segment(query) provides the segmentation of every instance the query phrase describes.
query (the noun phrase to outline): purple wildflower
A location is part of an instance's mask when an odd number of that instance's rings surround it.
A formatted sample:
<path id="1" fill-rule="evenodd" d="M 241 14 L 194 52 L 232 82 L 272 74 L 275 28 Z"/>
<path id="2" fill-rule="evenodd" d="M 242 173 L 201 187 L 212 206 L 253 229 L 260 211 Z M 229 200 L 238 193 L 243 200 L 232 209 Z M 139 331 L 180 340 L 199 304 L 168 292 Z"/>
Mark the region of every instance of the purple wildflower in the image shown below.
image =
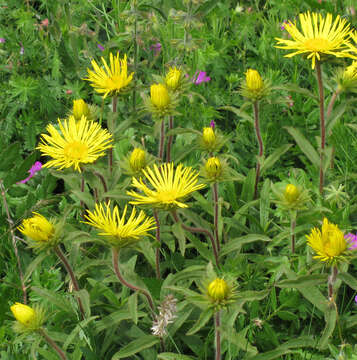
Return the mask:
<path id="1" fill-rule="evenodd" d="M 199 71 L 199 72 L 196 79 L 196 77 L 197 71 L 195 74 L 193 77 L 193 78 L 192 82 L 197 85 L 202 83 L 203 82 L 208 82 L 212 79 L 208 76 L 206 76 L 206 72 L 204 71 Z"/>
<path id="2" fill-rule="evenodd" d="M 6 39 L 4 38 L 0 38 L 0 43 L 5 43 L 6 41 Z"/>
<path id="3" fill-rule="evenodd" d="M 284 20 L 281 26 L 281 30 L 285 30 L 285 25 L 288 23 L 286 22 L 288 21 Z"/>
<path id="4" fill-rule="evenodd" d="M 153 51 L 155 56 L 159 55 L 159 54 L 161 51 L 162 47 L 161 43 L 157 42 L 159 43 L 154 44 L 150 46 L 150 50 Z"/>
<path id="5" fill-rule="evenodd" d="M 36 173 L 36 172 L 40 171 L 42 167 L 42 163 L 38 161 L 36 161 L 33 165 L 28 172 L 31 174 L 25 179 L 20 181 L 19 183 L 23 183 L 23 184 L 30 180 Z"/>
<path id="6" fill-rule="evenodd" d="M 357 249 L 357 235 L 351 234 L 353 233 L 349 233 L 345 235 L 345 238 L 350 246 L 348 249 L 349 250 L 353 250 Z"/>
<path id="7" fill-rule="evenodd" d="M 102 51 L 106 50 L 105 49 L 101 44 L 97 43 L 97 47 Z"/>
<path id="8" fill-rule="evenodd" d="M 357 304 L 357 294 L 354 299 L 356 304 Z"/>
<path id="9" fill-rule="evenodd" d="M 210 125 L 211 128 L 214 129 L 215 129 L 215 124 L 214 120 L 211 120 Z"/>

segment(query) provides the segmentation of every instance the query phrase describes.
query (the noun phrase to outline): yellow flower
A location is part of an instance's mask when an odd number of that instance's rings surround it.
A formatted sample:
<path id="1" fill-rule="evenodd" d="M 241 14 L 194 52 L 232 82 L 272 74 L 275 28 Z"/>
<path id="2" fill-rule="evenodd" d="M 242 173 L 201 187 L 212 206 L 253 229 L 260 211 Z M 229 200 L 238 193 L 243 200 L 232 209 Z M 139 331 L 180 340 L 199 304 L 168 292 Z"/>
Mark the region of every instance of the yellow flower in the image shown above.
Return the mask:
<path id="1" fill-rule="evenodd" d="M 294 185 L 292 184 L 288 184 L 285 189 L 284 196 L 288 203 L 292 203 L 296 201 L 300 194 L 300 192 L 298 188 Z"/>
<path id="2" fill-rule="evenodd" d="M 249 69 L 248 69 L 245 75 L 246 75 L 246 85 L 248 90 L 256 92 L 261 90 L 263 88 L 264 84 L 262 79 L 258 71 L 257 70 Z"/>
<path id="3" fill-rule="evenodd" d="M 129 159 L 129 162 L 131 169 L 134 173 L 136 172 L 140 172 L 146 165 L 146 152 L 143 150 L 139 148 L 135 148 L 132 152 Z"/>
<path id="4" fill-rule="evenodd" d="M 140 177 L 140 182 L 135 178 L 132 179 L 132 185 L 145 194 L 136 193 L 135 191 L 128 191 L 127 194 L 137 199 L 129 203 L 136 204 L 150 205 L 157 208 L 162 208 L 168 210 L 172 210 L 178 207 L 183 208 L 189 207 L 183 201 L 193 192 L 202 188 L 206 185 L 202 184 L 197 184 L 198 173 L 190 167 L 185 167 L 181 164 L 179 164 L 175 171 L 173 163 L 165 163 L 158 168 L 155 164 L 153 170 L 149 167 L 143 170 L 143 174 L 148 182 L 152 185 L 153 190 L 148 187 Z"/>
<path id="5" fill-rule="evenodd" d="M 84 78 L 84 80 L 90 81 L 92 86 L 97 93 L 103 94 L 103 98 L 105 98 L 109 95 L 117 95 L 125 89 L 129 85 L 133 78 L 133 71 L 128 77 L 127 68 L 127 55 L 125 54 L 123 59 L 119 59 L 119 51 L 115 57 L 111 52 L 110 55 L 110 68 L 106 61 L 103 57 L 101 58 L 104 68 L 98 65 L 95 60 L 90 61 L 94 70 L 87 69 L 88 74 L 88 78 Z"/>
<path id="6" fill-rule="evenodd" d="M 161 84 L 152 84 L 150 90 L 150 95 L 151 103 L 156 107 L 160 109 L 162 109 L 166 107 L 170 104 L 170 97 L 168 93 L 168 91 L 165 85 Z"/>
<path id="7" fill-rule="evenodd" d="M 182 74 L 181 70 L 180 70 L 175 67 L 174 68 L 170 67 L 165 79 L 165 82 L 168 88 L 172 90 L 176 90 L 178 87 L 180 83 L 181 75 Z"/>
<path id="8" fill-rule="evenodd" d="M 73 116 L 74 116 L 76 120 L 80 120 L 82 116 L 88 117 L 89 113 L 89 109 L 88 106 L 83 99 L 79 99 L 77 100 L 73 100 Z"/>
<path id="9" fill-rule="evenodd" d="M 332 22 L 332 14 L 328 13 L 325 18 L 320 14 L 307 12 L 299 14 L 300 23 L 302 31 L 298 30 L 296 24 L 289 21 L 285 28 L 291 36 L 291 39 L 286 39 L 276 38 L 279 46 L 274 47 L 289 50 L 295 50 L 291 53 L 284 56 L 291 57 L 300 54 L 307 54 L 307 58 L 312 60 L 312 69 L 314 69 L 316 60 L 320 60 L 322 54 L 333 55 L 337 57 L 352 57 L 349 53 L 352 49 L 349 49 L 351 33 L 350 26 L 345 19 L 338 17 Z"/>
<path id="10" fill-rule="evenodd" d="M 58 120 L 60 131 L 57 130 L 52 124 L 48 125 L 46 129 L 50 135 L 42 134 L 41 143 L 36 147 L 45 155 L 54 158 L 46 163 L 43 167 L 55 167 L 60 169 L 74 167 L 74 170 L 81 172 L 80 164 L 92 163 L 100 157 L 105 155 L 105 150 L 112 147 L 112 135 L 106 129 L 102 129 L 99 123 L 88 121 L 83 115 L 80 121 L 76 122 L 75 117 L 71 116 L 62 122 L 59 118 Z"/>
<path id="11" fill-rule="evenodd" d="M 204 129 L 203 127 L 202 141 L 204 146 L 208 149 L 212 149 L 215 147 L 216 143 L 216 136 L 212 127 L 205 127 Z"/>
<path id="12" fill-rule="evenodd" d="M 24 219 L 21 226 L 20 225 L 17 229 L 26 236 L 37 242 L 48 242 L 54 235 L 55 229 L 52 223 L 48 221 L 45 217 L 39 214 L 34 212 L 34 216 L 32 218 Z"/>
<path id="13" fill-rule="evenodd" d="M 96 204 L 93 212 L 87 210 L 87 215 L 84 216 L 88 221 L 86 223 L 103 231 L 98 234 L 104 236 L 108 239 L 108 241 L 112 246 L 122 248 L 132 245 L 139 241 L 141 237 L 148 235 L 148 231 L 152 230 L 156 228 L 154 218 L 146 216 L 144 212 L 140 211 L 139 215 L 136 218 L 136 211 L 135 207 L 133 208 L 130 216 L 127 222 L 125 219 L 127 211 L 127 206 L 125 206 L 121 217 L 118 206 L 114 206 L 113 210 L 110 209 L 110 202 L 103 208 L 103 204 Z"/>
<path id="14" fill-rule="evenodd" d="M 211 282 L 210 283 L 207 288 L 207 293 L 211 300 L 215 302 L 218 301 L 218 302 L 224 300 L 228 298 L 230 294 L 230 289 L 227 283 L 224 279 L 217 278 Z"/>
<path id="15" fill-rule="evenodd" d="M 206 161 L 205 168 L 207 174 L 210 179 L 217 179 L 222 173 L 222 166 L 220 161 L 219 158 L 215 157 L 211 157 Z"/>
<path id="16" fill-rule="evenodd" d="M 343 232 L 339 229 L 337 225 L 330 223 L 327 218 L 324 218 L 322 227 L 321 231 L 317 228 L 312 228 L 310 235 L 306 235 L 308 241 L 308 245 L 314 250 L 317 255 L 313 257 L 331 264 L 335 264 L 338 260 L 342 259 L 342 255 L 347 251 L 347 243 L 344 236 Z"/>
<path id="17" fill-rule="evenodd" d="M 28 326 L 33 323 L 36 317 L 36 312 L 30 307 L 26 305 L 16 302 L 15 304 L 10 307 L 10 309 L 12 312 L 16 320 L 20 322 L 23 326 Z"/>

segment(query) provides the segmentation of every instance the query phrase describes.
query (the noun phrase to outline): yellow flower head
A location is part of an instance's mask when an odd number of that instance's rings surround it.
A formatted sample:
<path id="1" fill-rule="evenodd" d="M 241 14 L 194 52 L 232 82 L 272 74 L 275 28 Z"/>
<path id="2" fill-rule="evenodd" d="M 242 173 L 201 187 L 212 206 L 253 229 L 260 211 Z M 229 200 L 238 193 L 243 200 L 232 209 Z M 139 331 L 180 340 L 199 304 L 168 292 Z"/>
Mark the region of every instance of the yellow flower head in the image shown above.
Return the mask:
<path id="1" fill-rule="evenodd" d="M 82 116 L 88 117 L 89 113 L 89 108 L 88 106 L 83 99 L 79 99 L 77 100 L 73 100 L 73 116 L 74 116 L 76 120 L 80 120 Z"/>
<path id="2" fill-rule="evenodd" d="M 132 180 L 132 185 L 138 189 L 140 193 L 133 191 L 128 191 L 127 194 L 135 198 L 135 200 L 130 202 L 131 204 L 140 205 L 150 205 L 156 208 L 162 208 L 168 210 L 176 209 L 177 207 L 184 208 L 189 207 L 183 201 L 193 192 L 202 188 L 206 185 L 202 184 L 197 184 L 198 173 L 190 167 L 185 167 L 181 164 L 179 164 L 175 171 L 173 163 L 165 163 L 158 168 L 155 164 L 153 170 L 149 167 L 143 170 L 143 174 L 153 189 L 147 186 L 145 182 L 140 178 L 139 182 L 135 177 Z"/>
<path id="3" fill-rule="evenodd" d="M 127 211 L 127 206 L 125 206 L 121 216 L 119 210 L 118 206 L 114 206 L 113 210 L 110 209 L 110 202 L 104 205 L 96 203 L 94 212 L 87 210 L 87 215 L 84 216 L 88 221 L 86 223 L 102 231 L 98 234 L 105 237 L 112 247 L 121 248 L 133 245 L 141 239 L 141 237 L 148 235 L 148 231 L 152 230 L 156 228 L 154 218 L 146 216 L 142 210 L 137 217 L 135 207 L 134 207 L 128 220 L 125 219 Z"/>
<path id="4" fill-rule="evenodd" d="M 175 67 L 170 67 L 165 79 L 165 82 L 167 87 L 172 90 L 176 90 L 180 84 L 180 81 L 182 73 L 181 70 L 180 70 Z"/>
<path id="5" fill-rule="evenodd" d="M 320 60 L 322 54 L 331 55 L 338 57 L 351 57 L 349 47 L 350 43 L 349 41 L 352 32 L 347 21 L 339 16 L 333 21 L 332 14 L 328 13 L 325 18 L 320 14 L 307 12 L 299 14 L 301 31 L 297 28 L 296 24 L 289 21 L 285 28 L 291 36 L 291 39 L 286 39 L 276 38 L 278 44 L 274 47 L 294 51 L 284 56 L 291 57 L 300 54 L 307 54 L 307 58 L 312 60 L 312 69 L 314 69 L 316 60 Z"/>
<path id="6" fill-rule="evenodd" d="M 313 257 L 315 258 L 324 261 L 331 265 L 335 264 L 339 260 L 344 258 L 342 257 L 347 250 L 347 243 L 343 233 L 338 227 L 337 225 L 330 223 L 327 218 L 324 218 L 322 227 L 321 231 L 317 228 L 312 228 L 310 235 L 306 235 L 308 241 L 308 245 L 314 250 L 317 255 Z"/>
<path id="7" fill-rule="evenodd" d="M 22 324 L 26 326 L 27 326 L 33 322 L 36 316 L 36 312 L 30 307 L 26 305 L 16 302 L 15 304 L 10 307 L 10 309 L 12 312 L 16 320 L 20 322 Z"/>
<path id="8" fill-rule="evenodd" d="M 212 157 L 208 159 L 205 164 L 205 170 L 209 179 L 215 179 L 219 178 L 222 173 L 222 165 L 218 157 Z"/>
<path id="9" fill-rule="evenodd" d="M 50 135 L 42 134 L 41 143 L 36 147 L 45 155 L 53 158 L 43 166 L 46 167 L 55 167 L 60 169 L 73 167 L 77 171 L 81 172 L 80 165 L 88 163 L 92 163 L 100 157 L 105 155 L 105 150 L 112 147 L 112 135 L 106 129 L 102 129 L 99 123 L 89 121 L 83 116 L 77 123 L 74 116 L 70 116 L 68 120 L 58 120 L 60 132 L 52 124 L 48 125 L 46 129 Z"/>
<path id="10" fill-rule="evenodd" d="M 145 167 L 147 162 L 146 159 L 146 151 L 139 148 L 135 148 L 132 152 L 129 159 L 130 168 L 134 173 L 139 172 Z"/>
<path id="11" fill-rule="evenodd" d="M 227 283 L 224 279 L 216 278 L 216 279 L 209 283 L 208 287 L 207 288 L 207 293 L 210 299 L 214 302 L 219 302 L 223 300 L 226 300 L 229 296 L 231 291 Z"/>
<path id="12" fill-rule="evenodd" d="M 250 69 L 249 68 L 245 74 L 246 76 L 246 85 L 248 90 L 256 92 L 256 91 L 260 91 L 264 86 L 264 85 L 263 81 L 258 71 L 256 70 Z"/>
<path id="13" fill-rule="evenodd" d="M 292 203 L 296 201 L 300 194 L 300 192 L 299 190 L 296 186 L 292 184 L 288 184 L 285 189 L 284 196 L 286 200 L 290 203 Z"/>
<path id="14" fill-rule="evenodd" d="M 165 85 L 161 84 L 152 84 L 150 88 L 150 95 L 151 103 L 156 107 L 160 109 L 162 109 L 166 107 L 170 104 L 170 97 L 167 89 Z"/>
<path id="15" fill-rule="evenodd" d="M 203 128 L 202 139 L 203 145 L 208 149 L 212 149 L 215 147 L 216 143 L 216 136 L 214 131 L 212 127 L 205 127 Z"/>
<path id="16" fill-rule="evenodd" d="M 55 233 L 55 229 L 52 223 L 48 221 L 45 217 L 37 213 L 33 213 L 34 215 L 32 218 L 24 219 L 21 226 L 20 225 L 17 229 L 26 236 L 27 236 L 31 239 L 36 242 L 47 242 L 51 240 Z"/>
<path id="17" fill-rule="evenodd" d="M 128 77 L 127 66 L 127 55 L 125 54 L 123 59 L 119 59 L 119 51 L 115 57 L 111 52 L 110 55 L 110 68 L 106 61 L 103 57 L 101 59 L 104 67 L 99 67 L 95 60 L 92 60 L 91 63 L 94 71 L 87 69 L 88 74 L 88 78 L 84 78 L 84 80 L 90 81 L 92 86 L 97 93 L 103 94 L 103 98 L 106 98 L 108 96 L 117 95 L 122 92 L 129 85 L 133 78 L 134 73 L 132 72 Z"/>

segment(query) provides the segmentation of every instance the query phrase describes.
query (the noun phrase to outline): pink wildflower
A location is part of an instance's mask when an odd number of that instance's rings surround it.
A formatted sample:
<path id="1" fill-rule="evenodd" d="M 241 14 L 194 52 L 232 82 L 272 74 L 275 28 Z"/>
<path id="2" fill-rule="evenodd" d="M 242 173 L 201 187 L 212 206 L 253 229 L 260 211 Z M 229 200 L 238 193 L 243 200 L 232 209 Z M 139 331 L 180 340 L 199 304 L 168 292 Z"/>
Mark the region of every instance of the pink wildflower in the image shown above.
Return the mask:
<path id="1" fill-rule="evenodd" d="M 199 72 L 196 79 L 196 76 L 197 72 L 195 73 L 193 77 L 192 82 L 197 85 L 202 83 L 203 82 L 208 82 L 212 79 L 208 76 L 206 76 L 206 72 L 204 71 L 199 71 Z"/>
<path id="2" fill-rule="evenodd" d="M 28 172 L 31 174 L 25 179 L 20 181 L 19 183 L 23 183 L 23 184 L 30 180 L 36 173 L 36 172 L 40 171 L 42 167 L 42 163 L 38 161 L 36 161 L 33 165 Z"/>
<path id="3" fill-rule="evenodd" d="M 49 23 L 49 19 L 47 18 L 41 21 L 41 26 L 44 27 L 48 27 Z"/>
<path id="4" fill-rule="evenodd" d="M 106 50 L 105 49 L 101 44 L 97 43 L 97 47 L 102 51 Z"/>
<path id="5" fill-rule="evenodd" d="M 157 42 L 159 43 L 154 44 L 150 46 L 150 50 L 153 51 L 155 56 L 159 55 L 160 51 L 161 53 L 162 47 L 161 43 Z"/>
<path id="6" fill-rule="evenodd" d="M 350 246 L 348 249 L 349 250 L 356 250 L 357 248 L 357 235 L 351 234 L 353 233 L 349 233 L 345 235 L 345 239 L 349 241 L 348 242 Z"/>

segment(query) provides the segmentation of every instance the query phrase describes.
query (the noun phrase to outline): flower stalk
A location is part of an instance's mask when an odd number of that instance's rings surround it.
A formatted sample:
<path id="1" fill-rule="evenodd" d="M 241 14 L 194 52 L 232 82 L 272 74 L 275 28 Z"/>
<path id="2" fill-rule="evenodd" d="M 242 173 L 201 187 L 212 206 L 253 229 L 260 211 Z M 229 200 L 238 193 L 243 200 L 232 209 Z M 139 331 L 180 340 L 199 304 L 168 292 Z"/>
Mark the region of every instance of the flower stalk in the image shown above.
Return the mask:
<path id="1" fill-rule="evenodd" d="M 320 114 L 320 133 L 321 137 L 320 156 L 320 160 L 319 183 L 319 191 L 321 196 L 323 192 L 324 178 L 325 175 L 323 167 L 324 155 L 326 140 L 325 116 L 324 105 L 324 94 L 322 77 L 321 70 L 321 66 L 320 61 L 316 60 L 316 72 L 318 84 L 319 92 Z"/>
<path id="2" fill-rule="evenodd" d="M 59 246 L 55 246 L 57 247 L 54 247 L 54 251 L 59 258 L 63 264 L 67 272 L 70 277 L 71 281 L 76 292 L 79 292 L 80 290 L 78 283 L 78 282 L 72 268 L 63 252 L 62 251 Z M 83 304 L 81 299 L 79 295 L 77 293 L 77 299 L 81 315 L 82 321 L 85 317 L 85 312 Z"/>
<path id="3" fill-rule="evenodd" d="M 212 186 L 213 193 L 214 211 L 214 232 L 216 243 L 216 245 L 218 253 L 219 253 L 220 249 L 219 232 L 218 226 L 219 216 L 218 197 L 218 184 L 216 181 Z"/>
<path id="4" fill-rule="evenodd" d="M 67 357 L 64 352 L 49 336 L 42 327 L 37 331 L 44 337 L 47 342 L 57 353 L 62 360 L 67 360 Z"/>
<path id="5" fill-rule="evenodd" d="M 258 186 L 260 175 L 260 164 L 261 158 L 263 155 L 264 148 L 260 130 L 259 117 L 259 106 L 258 101 L 255 101 L 253 105 L 254 117 L 254 123 L 256 135 L 259 147 L 258 158 L 256 166 L 256 175 L 254 189 L 254 199 L 258 198 L 257 197 L 258 191 Z"/>
<path id="6" fill-rule="evenodd" d="M 173 141 L 173 135 L 170 134 L 168 138 L 167 148 L 166 155 L 166 161 L 167 163 L 171 162 L 171 149 Z M 173 129 L 174 121 L 174 117 L 171 115 L 169 118 L 169 131 Z"/>
<path id="7" fill-rule="evenodd" d="M 153 313 L 155 312 L 154 304 L 150 294 L 145 290 L 130 283 L 125 280 L 122 275 L 119 269 L 118 263 L 119 259 L 119 250 L 115 248 L 112 248 L 112 262 L 114 270 L 115 273 L 121 283 L 125 286 L 134 291 L 136 291 L 140 292 L 146 297 L 150 307 Z"/>
<path id="8" fill-rule="evenodd" d="M 158 243 L 158 248 L 157 246 L 155 250 L 156 264 L 156 275 L 157 279 L 160 279 L 161 278 L 160 267 L 160 250 L 161 246 L 160 231 L 160 224 L 158 216 L 158 213 L 155 209 L 153 212 L 156 223 L 156 239 Z"/>
<path id="9" fill-rule="evenodd" d="M 161 119 L 160 135 L 159 144 L 158 158 L 161 163 L 163 160 L 164 153 L 165 135 L 165 118 Z"/>
<path id="10" fill-rule="evenodd" d="M 108 163 L 110 174 L 112 173 L 113 165 L 113 149 L 111 148 L 109 148 L 108 153 Z M 116 114 L 117 110 L 117 100 L 118 100 L 117 96 L 113 96 L 112 99 L 112 110 L 113 114 Z M 113 118 L 112 129 L 112 133 L 114 137 L 115 129 L 115 122 Z"/>
<path id="11" fill-rule="evenodd" d="M 331 267 L 331 274 L 328 278 L 328 298 L 329 300 L 333 300 L 334 296 L 333 291 L 333 287 L 335 282 L 337 278 L 338 270 L 337 266 L 336 265 Z"/>
<path id="12" fill-rule="evenodd" d="M 215 240 L 213 236 L 209 230 L 203 228 L 187 226 L 181 221 L 176 211 L 174 209 L 171 213 L 176 223 L 182 224 L 181 225 L 183 229 L 191 232 L 192 233 L 200 233 L 204 234 L 209 237 L 211 242 L 214 255 L 216 264 L 218 268 L 220 267 L 219 263 L 219 259 L 218 252 L 216 246 Z"/>
<path id="13" fill-rule="evenodd" d="M 215 350 L 215 360 L 221 360 L 221 343 L 220 328 L 220 311 L 217 311 L 215 314 L 215 339 L 216 343 Z"/>

